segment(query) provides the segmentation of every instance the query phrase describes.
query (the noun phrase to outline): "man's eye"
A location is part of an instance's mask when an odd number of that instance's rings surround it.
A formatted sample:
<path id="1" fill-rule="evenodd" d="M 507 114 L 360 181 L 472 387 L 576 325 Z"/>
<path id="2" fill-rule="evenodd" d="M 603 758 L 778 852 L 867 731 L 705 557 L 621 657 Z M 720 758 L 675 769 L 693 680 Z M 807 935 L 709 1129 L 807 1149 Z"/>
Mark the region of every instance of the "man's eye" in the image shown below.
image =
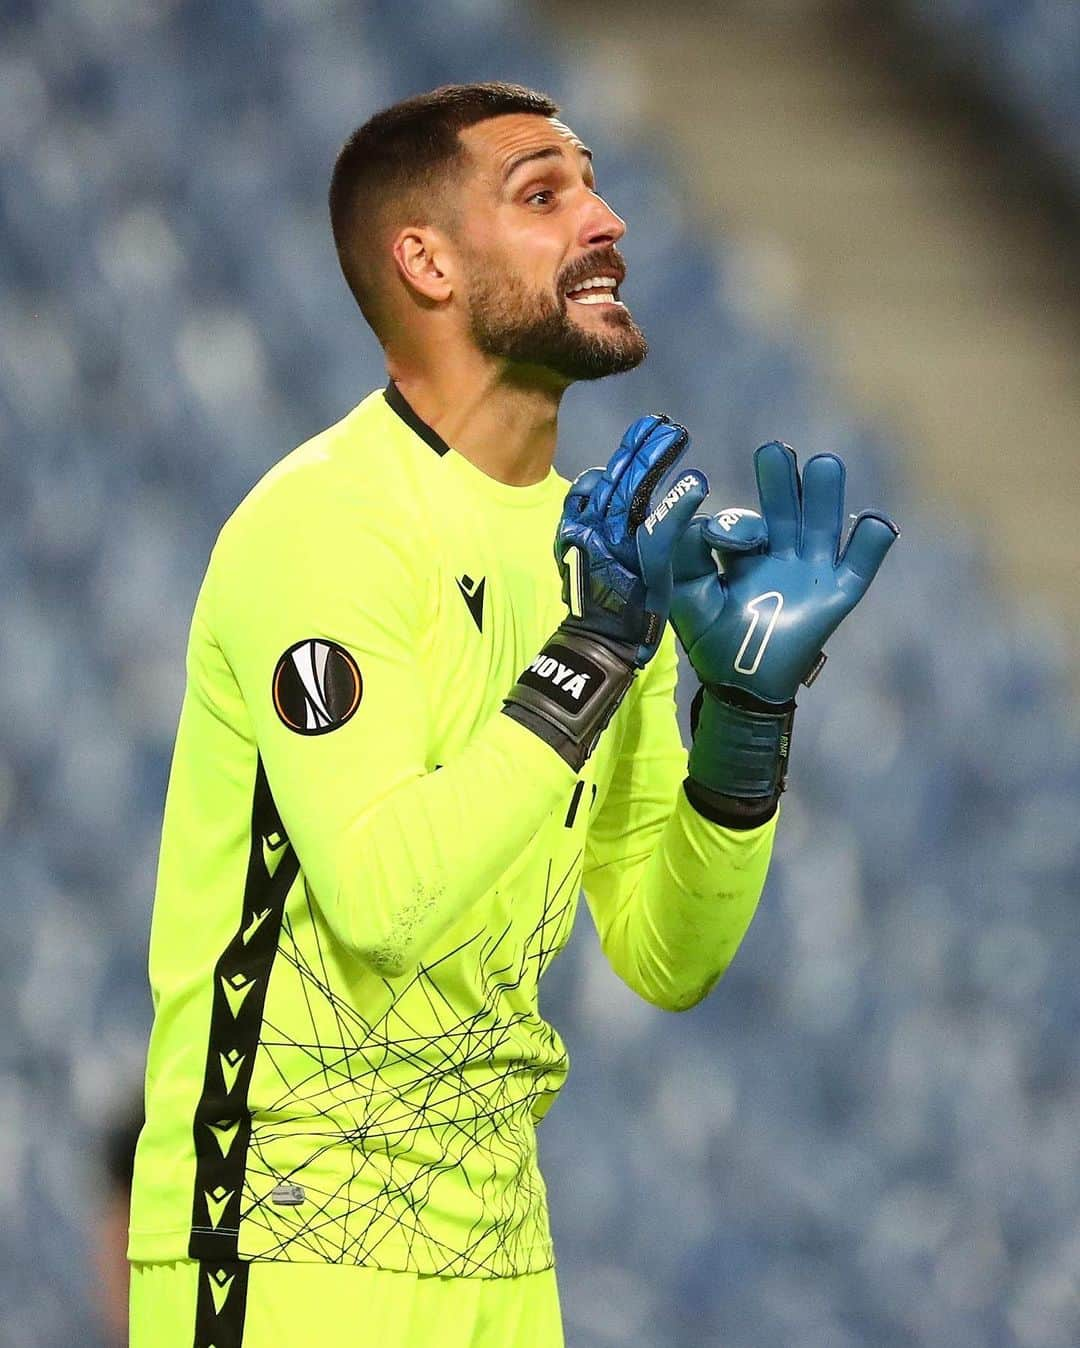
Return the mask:
<path id="1" fill-rule="evenodd" d="M 543 189 L 529 195 L 526 200 L 528 204 L 537 203 L 541 205 L 547 205 L 554 197 L 554 192 L 550 189 Z"/>

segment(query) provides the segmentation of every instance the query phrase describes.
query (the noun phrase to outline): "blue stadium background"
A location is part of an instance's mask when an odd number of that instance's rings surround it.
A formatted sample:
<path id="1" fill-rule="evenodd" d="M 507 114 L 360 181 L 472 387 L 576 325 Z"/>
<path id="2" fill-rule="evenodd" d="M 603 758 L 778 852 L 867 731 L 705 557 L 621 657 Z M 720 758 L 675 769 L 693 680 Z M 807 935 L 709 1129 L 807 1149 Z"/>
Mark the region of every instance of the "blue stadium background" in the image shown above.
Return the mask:
<path id="1" fill-rule="evenodd" d="M 637 1003 L 605 968 L 586 920 L 547 982 L 544 1007 L 571 1047 L 571 1083 L 541 1130 L 570 1344 L 748 1348 L 895 1348 L 909 1344 L 1065 1348 L 1080 1342 L 1079 934 L 1080 749 L 1065 668 L 1051 637 L 984 584 L 982 545 L 923 501 L 904 471 L 904 449 L 853 417 L 830 391 L 793 316 L 787 343 L 753 323 L 737 256 L 693 229 L 662 145 L 628 141 L 592 94 L 589 73 L 506 0 L 446 0 L 422 13 L 396 3 L 6 3 L 0 4 L 0 687 L 0 843 L 7 875 L 0 944 L 0 1215 L 0 1343 L 95 1346 L 89 1249 L 101 1200 L 96 1145 L 118 1098 L 139 1080 L 150 1013 L 145 958 L 161 804 L 181 691 L 187 620 L 211 542 L 227 513 L 271 462 L 342 414 L 383 378 L 381 360 L 338 275 L 324 207 L 329 167 L 345 133 L 378 105 L 451 79 L 507 77 L 553 91 L 595 150 L 602 192 L 628 220 L 629 298 L 653 345 L 642 371 L 568 395 L 558 465 L 567 476 L 606 456 L 627 421 L 646 408 L 664 408 L 689 423 L 717 505 L 752 500 L 750 450 L 767 437 L 846 455 L 851 508 L 884 506 L 905 528 L 868 602 L 832 642 L 826 675 L 802 699 L 779 849 L 760 912 L 730 973 L 704 1006 L 676 1018 Z M 951 2 L 920 9 L 985 63 L 986 78 L 1080 174 L 1080 26 L 1060 27 L 1068 5 Z"/>

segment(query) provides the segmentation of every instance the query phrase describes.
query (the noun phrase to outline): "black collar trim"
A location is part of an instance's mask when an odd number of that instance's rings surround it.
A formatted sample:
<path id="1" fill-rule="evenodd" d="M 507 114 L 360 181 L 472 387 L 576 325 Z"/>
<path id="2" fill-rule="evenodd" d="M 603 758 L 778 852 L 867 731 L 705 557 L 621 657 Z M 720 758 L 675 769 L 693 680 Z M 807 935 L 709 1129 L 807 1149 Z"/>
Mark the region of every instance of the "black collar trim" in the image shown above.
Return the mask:
<path id="1" fill-rule="evenodd" d="M 422 439 L 440 456 L 445 455 L 451 448 L 434 429 L 419 416 L 407 401 L 394 381 L 390 379 L 384 391 L 384 397 L 391 410 L 415 433 Z"/>

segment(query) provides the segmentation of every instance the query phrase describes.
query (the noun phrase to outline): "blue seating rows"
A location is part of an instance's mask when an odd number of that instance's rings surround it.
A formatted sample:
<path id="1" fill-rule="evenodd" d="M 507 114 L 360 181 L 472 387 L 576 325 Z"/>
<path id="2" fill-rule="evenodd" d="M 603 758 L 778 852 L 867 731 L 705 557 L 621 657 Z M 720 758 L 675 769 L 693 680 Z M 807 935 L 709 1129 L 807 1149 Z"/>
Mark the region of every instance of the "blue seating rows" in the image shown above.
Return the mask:
<path id="1" fill-rule="evenodd" d="M 1080 8 L 1070 0 L 907 0 L 907 5 L 917 19 L 951 55 L 973 69 L 991 93 L 1032 131 L 1076 190 L 1080 190 Z"/>

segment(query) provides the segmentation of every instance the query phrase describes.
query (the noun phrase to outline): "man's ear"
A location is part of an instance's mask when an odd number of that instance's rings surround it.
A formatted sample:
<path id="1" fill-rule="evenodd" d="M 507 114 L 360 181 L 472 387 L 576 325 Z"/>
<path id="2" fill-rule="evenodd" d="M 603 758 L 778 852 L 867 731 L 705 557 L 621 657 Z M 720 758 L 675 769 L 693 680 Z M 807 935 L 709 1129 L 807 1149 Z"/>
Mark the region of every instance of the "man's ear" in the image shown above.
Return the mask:
<path id="1" fill-rule="evenodd" d="M 445 302 L 453 293 L 453 266 L 452 253 L 446 236 L 436 228 L 427 226 L 408 226 L 399 231 L 393 242 L 392 252 L 398 275 L 410 292 L 416 297 L 434 303 Z"/>

